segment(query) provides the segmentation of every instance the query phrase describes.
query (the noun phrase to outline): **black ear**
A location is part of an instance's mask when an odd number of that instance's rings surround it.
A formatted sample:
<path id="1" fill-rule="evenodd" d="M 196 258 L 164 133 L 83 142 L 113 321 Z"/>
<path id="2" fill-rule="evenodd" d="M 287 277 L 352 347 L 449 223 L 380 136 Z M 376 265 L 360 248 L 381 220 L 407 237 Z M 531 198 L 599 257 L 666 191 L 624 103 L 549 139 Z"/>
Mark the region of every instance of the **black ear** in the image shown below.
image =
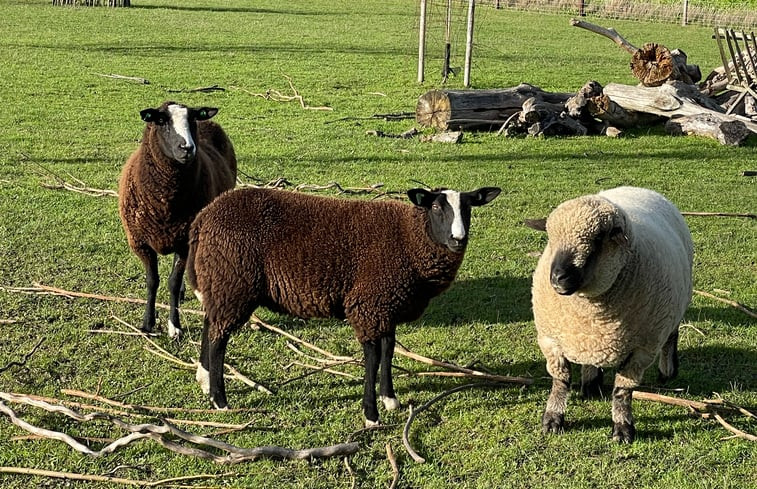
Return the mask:
<path id="1" fill-rule="evenodd" d="M 219 109 L 211 107 L 200 107 L 202 108 L 193 109 L 193 114 L 196 120 L 207 120 L 211 118 L 217 114 Z"/>
<path id="2" fill-rule="evenodd" d="M 501 189 L 497 187 L 485 187 L 466 193 L 466 194 L 470 199 L 470 206 L 481 206 L 486 204 L 490 202 L 500 194 Z"/>
<path id="3" fill-rule="evenodd" d="M 162 115 L 159 109 L 149 108 L 140 111 L 140 115 L 143 121 L 147 123 L 159 123 L 162 119 Z"/>
<path id="4" fill-rule="evenodd" d="M 540 219 L 524 219 L 524 224 L 528 227 L 536 230 L 546 232 L 546 218 Z"/>
<path id="5" fill-rule="evenodd" d="M 419 188 L 411 189 L 406 192 L 409 198 L 415 205 L 427 208 L 430 208 L 433 203 L 436 199 L 438 195 L 438 192 L 431 192 L 427 190 Z"/>

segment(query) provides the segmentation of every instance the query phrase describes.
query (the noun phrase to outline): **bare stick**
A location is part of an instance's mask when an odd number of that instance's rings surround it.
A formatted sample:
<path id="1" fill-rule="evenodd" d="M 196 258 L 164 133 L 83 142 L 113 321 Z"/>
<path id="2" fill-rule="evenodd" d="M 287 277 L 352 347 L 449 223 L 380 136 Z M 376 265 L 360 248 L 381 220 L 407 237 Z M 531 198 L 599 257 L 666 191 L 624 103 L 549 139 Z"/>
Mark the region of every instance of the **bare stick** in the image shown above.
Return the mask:
<path id="1" fill-rule="evenodd" d="M 220 474 L 206 474 L 191 476 L 186 476 L 155 481 L 146 481 L 91 474 L 82 474 L 29 468 L 0 466 L 0 473 L 22 475 L 28 475 L 60 479 L 99 482 L 108 482 L 116 484 L 137 486 L 144 487 L 154 487 L 171 484 L 174 488 L 176 483 L 197 480 L 219 479 L 220 478 L 236 476 L 234 473 Z M 197 487 L 195 486 L 179 486 L 182 487 Z"/>
<path id="2" fill-rule="evenodd" d="M 474 377 L 500 382 L 513 383 L 524 385 L 529 385 L 533 384 L 533 378 L 505 376 L 487 373 L 432 359 L 410 351 L 398 343 L 395 347 L 395 353 L 429 365 L 440 367 L 455 371 L 464 373 Z"/>
<path id="3" fill-rule="evenodd" d="M 475 383 L 460 385 L 441 393 L 422 405 L 418 409 L 414 410 L 410 405 L 410 413 L 403 429 L 403 444 L 408 452 L 415 462 L 420 463 L 424 463 L 425 459 L 419 455 L 417 453 L 412 447 L 409 440 L 409 433 L 411 424 L 417 414 L 427 409 L 436 402 L 441 399 L 454 393 L 464 390 L 476 387 L 488 387 L 497 386 L 497 384 L 487 382 L 483 383 Z"/>
<path id="4" fill-rule="evenodd" d="M 702 291 L 694 289 L 694 293 L 712 299 L 722 302 L 731 306 L 737 309 L 754 318 L 757 318 L 757 313 L 756 313 L 738 302 L 716 296 L 707 292 Z"/>
<path id="5" fill-rule="evenodd" d="M 280 386 L 278 387 L 300 380 L 316 373 L 329 370 L 329 366 L 318 367 L 314 366 L 306 366 L 314 369 L 304 374 L 287 380 L 278 385 Z M 344 361 L 335 363 L 330 366 L 346 365 L 345 364 L 355 363 L 355 359 L 351 359 Z M 338 373 L 334 371 L 331 371 L 331 373 Z"/>
<path id="6" fill-rule="evenodd" d="M 733 433 L 738 437 L 748 440 L 748 441 L 757 442 L 757 436 L 746 433 L 736 428 L 724 420 L 719 414 L 715 413 L 714 417 L 724 428 Z"/>
<path id="7" fill-rule="evenodd" d="M 328 373 L 335 375 L 344 377 L 348 378 L 352 380 L 363 380 L 355 375 L 333 369 L 328 366 L 317 366 L 295 361 L 291 364 L 306 368 L 311 369 Z M 330 365 L 334 366 L 345 365 L 352 363 L 353 362 L 338 362 Z"/>
<path id="8" fill-rule="evenodd" d="M 703 402 L 695 401 L 648 392 L 633 390 L 633 399 L 638 400 L 657 402 L 680 407 L 685 407 L 697 411 L 706 412 L 709 408 L 708 404 Z"/>
<path id="9" fill-rule="evenodd" d="M 333 360 L 340 361 L 352 361 L 355 360 L 351 357 L 338 356 L 331 353 L 303 340 L 282 330 L 263 321 L 257 316 L 254 313 L 251 318 L 254 323 L 263 328 L 272 331 L 323 355 Z"/>
<path id="10" fill-rule="evenodd" d="M 399 480 L 400 475 L 399 470 L 396 459 L 393 452 L 390 442 L 387 442 L 385 446 L 388 459 L 392 468 L 393 479 L 388 489 L 395 489 Z"/>
<path id="11" fill-rule="evenodd" d="M 94 73 L 94 75 L 109 78 L 123 80 L 137 83 L 142 84 L 150 84 L 149 80 L 139 77 L 126 76 L 117 74 L 108 74 Z"/>
<path id="12" fill-rule="evenodd" d="M 224 363 L 224 365 L 231 374 L 233 378 L 235 378 L 247 385 L 254 388 L 259 391 L 269 395 L 273 395 L 273 392 L 263 385 L 256 382 L 252 380 L 245 376 L 232 366 L 228 364 Z"/>
<path id="13" fill-rule="evenodd" d="M 757 219 L 757 214 L 745 213 L 737 213 L 715 212 L 681 212 L 682 215 L 687 216 L 715 217 L 737 217 L 742 218 Z"/>
<path id="14" fill-rule="evenodd" d="M 29 352 L 25 354 L 21 361 L 12 361 L 0 369 L 0 373 L 4 372 L 14 366 L 24 366 L 29 359 L 36 351 L 39 347 L 45 340 L 45 337 L 41 337 L 37 343 Z"/>
<path id="15" fill-rule="evenodd" d="M 0 319 L 0 324 L 13 324 L 17 323 L 17 320 L 11 319 Z"/>
<path id="16" fill-rule="evenodd" d="M 582 21 L 574 18 L 570 20 L 571 26 L 582 28 L 611 39 L 614 42 L 620 47 L 632 55 L 636 53 L 638 49 L 620 35 L 612 28 L 604 28 L 588 22 Z"/>

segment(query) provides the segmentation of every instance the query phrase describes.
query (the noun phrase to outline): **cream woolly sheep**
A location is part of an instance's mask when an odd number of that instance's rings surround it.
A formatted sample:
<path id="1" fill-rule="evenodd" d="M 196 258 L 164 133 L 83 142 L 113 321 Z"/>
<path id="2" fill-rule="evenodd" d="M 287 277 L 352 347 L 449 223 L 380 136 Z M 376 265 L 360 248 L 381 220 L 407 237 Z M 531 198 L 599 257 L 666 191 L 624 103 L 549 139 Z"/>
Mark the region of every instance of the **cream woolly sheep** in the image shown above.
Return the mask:
<path id="1" fill-rule="evenodd" d="M 636 436 L 631 409 L 632 392 L 659 352 L 659 377 L 664 380 L 676 377 L 678 368 L 677 348 L 678 328 L 692 296 L 692 241 L 687 225 L 675 206 L 658 193 L 642 188 L 621 187 L 561 203 L 546 220 L 548 242 L 533 276 L 532 302 L 539 346 L 546 358 L 547 369 L 554 381 L 542 420 L 544 432 L 562 432 L 570 382 L 570 363 L 582 364 L 581 390 L 585 396 L 596 392 L 602 384 L 601 367 L 616 367 L 616 373 L 612 398 L 613 440 L 630 444 Z"/>
<path id="2" fill-rule="evenodd" d="M 188 248 L 188 236 L 190 224 L 198 212 L 221 192 L 234 187 L 236 179 L 236 158 L 232 144 L 220 126 L 210 120 L 219 110 L 215 108 L 192 108 L 172 102 L 165 102 L 158 108 L 147 108 L 139 113 L 146 123 L 141 144 L 124 165 L 119 185 L 119 213 L 131 248 L 144 264 L 147 274 L 147 303 L 143 319 L 142 329 L 149 332 L 155 326 L 155 299 L 159 281 L 157 255 L 175 254 L 174 266 L 169 281 L 170 299 L 169 336 L 178 337 L 181 333 L 178 309 Z"/>
<path id="3" fill-rule="evenodd" d="M 471 192 L 411 190 L 407 193 L 415 207 L 395 201 L 369 201 L 320 197 L 270 189 L 244 189 L 226 193 L 214 201 L 198 215 L 191 228 L 187 278 L 206 309 L 197 379 L 216 408 L 227 407 L 223 373 L 224 354 L 230 334 L 244 323 L 258 306 L 304 318 L 321 317 L 345 318 L 353 326 L 357 339 L 363 346 L 365 365 L 363 408 L 367 426 L 378 424 L 375 384 L 380 365 L 380 396 L 387 410 L 399 407 L 393 388 L 391 369 L 397 323 L 419 319 L 431 299 L 447 289 L 455 277 L 467 247 L 471 208 L 488 203 L 500 193 L 500 188 L 482 188 Z"/>

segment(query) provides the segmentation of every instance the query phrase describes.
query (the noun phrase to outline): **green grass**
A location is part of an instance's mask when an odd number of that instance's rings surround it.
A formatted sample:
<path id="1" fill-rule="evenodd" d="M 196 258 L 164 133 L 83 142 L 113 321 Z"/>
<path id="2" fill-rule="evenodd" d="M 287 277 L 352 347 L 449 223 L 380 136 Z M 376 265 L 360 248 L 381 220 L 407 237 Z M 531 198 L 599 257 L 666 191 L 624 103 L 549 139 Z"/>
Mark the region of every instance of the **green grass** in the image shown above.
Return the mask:
<path id="1" fill-rule="evenodd" d="M 44 189 L 45 170 L 82 179 L 91 187 L 116 189 L 121 166 L 138 143 L 143 125 L 137 111 L 170 100 L 221 107 L 217 118 L 234 142 L 242 172 L 265 182 L 281 176 L 296 184 L 337 182 L 348 188 L 383 182 L 386 190 L 401 191 L 415 185 L 411 180 L 464 189 L 493 185 L 504 188 L 498 200 L 474 213 L 471 244 L 455 285 L 432 303 L 421 320 L 399 327 L 398 340 L 414 351 L 463 365 L 477 361 L 495 373 L 534 376 L 533 388 L 470 389 L 441 401 L 414 421 L 411 440 L 428 463 L 415 465 L 401 447 L 401 426 L 357 436 L 362 448 L 352 459 L 357 487 L 387 487 L 392 477 L 383 446 L 390 441 L 400 463 L 401 487 L 753 488 L 757 464 L 753 442 L 720 439 L 727 433 L 713 422 L 692 418 L 679 408 L 635 402 L 638 438 L 633 446 L 616 446 L 608 437 L 611 427 L 609 402 L 571 399 L 567 414 L 570 430 L 563 436 L 542 436 L 538 425 L 549 387 L 530 312 L 530 277 L 545 238 L 521 226 L 522 218 L 544 216 L 562 200 L 623 184 L 645 186 L 663 192 L 684 211 L 756 212 L 756 180 L 739 174 L 755 167 L 755 143 L 732 149 L 702 138 L 668 138 L 657 128 L 634 131 L 627 138 L 507 139 L 491 134 L 465 134 L 464 144 L 452 146 L 366 136 L 367 129 L 401 133 L 414 123 L 339 119 L 413 110 L 419 94 L 438 85 L 439 60 L 430 60 L 426 84 L 416 84 L 417 4 L 399 0 L 279 2 L 201 1 L 180 4 L 143 0 L 131 9 L 50 7 L 46 1 L 2 0 L 0 147 L 0 285 L 24 287 L 36 281 L 68 289 L 116 296 L 143 297 L 144 280 L 141 265 L 128 248 L 118 217 L 116 200 Z M 118 329 L 113 314 L 138 325 L 142 310 L 138 306 L 0 292 L 0 319 L 17 321 L 2 325 L 0 367 L 20 358 L 43 336 L 46 341 L 24 367 L 13 367 L 0 374 L 0 390 L 62 397 L 61 388 L 82 389 L 112 398 L 142 388 L 123 398 L 128 403 L 200 408 L 208 406 L 189 373 L 145 351 L 139 338 L 88 333 L 93 328 Z M 628 55 L 604 38 L 570 27 L 567 17 L 481 8 L 473 70 L 474 88 L 510 87 L 526 81 L 552 91 L 575 91 L 587 81 L 635 83 L 628 70 Z M 242 447 L 277 445 L 299 448 L 343 442 L 361 427 L 361 382 L 320 374 L 283 386 L 272 398 L 236 383 L 228 383 L 231 406 L 260 408 L 251 415 L 217 414 L 198 418 L 267 426 L 219 437 Z M 739 405 L 757 406 L 757 328 L 754 320 L 727 305 L 695 296 L 681 333 L 681 374 L 673 383 L 693 399 L 710 398 L 715 391 Z M 122 469 L 117 476 L 151 479 L 230 471 L 227 467 L 176 455 L 146 441 L 100 459 L 85 458 L 57 441 L 11 441 L 24 433 L 2 417 L 0 421 L 0 464 L 101 475 L 122 464 L 149 468 L 149 472 Z M 754 307 L 757 303 L 757 225 L 753 219 L 688 218 L 695 244 L 695 286 Z M 231 487 L 350 487 L 352 479 L 340 459 L 309 462 L 254 462 L 229 469 L 239 475 L 214 484 Z M 282 368 L 298 358 L 277 335 L 245 329 L 231 339 L 227 360 L 255 379 L 275 386 L 305 371 Z M 705 74 L 721 63 L 709 29 L 614 21 L 612 26 L 637 45 L 650 41 L 684 49 Z M 261 316 L 337 354 L 361 355 L 348 324 L 329 320 L 303 322 L 261 311 Z M 403 405 L 418 405 L 462 381 L 433 377 L 397 377 L 396 386 Z M 33 408 L 14 406 L 29 422 L 74 434 L 109 437 L 121 434 L 100 423 L 85 426 Z M 271 88 L 290 94 L 286 74 L 310 106 L 332 106 L 333 112 L 303 110 L 298 104 L 268 101 L 232 87 L 260 94 Z M 195 358 L 201 322 L 185 314 L 186 339 L 178 345 L 161 336 L 158 342 L 184 359 Z M 2 488 L 59 487 L 65 483 L 0 475 Z M 149 86 L 101 77 L 97 73 L 145 77 Z M 214 84 L 228 89 L 222 93 L 169 93 Z M 169 259 L 162 260 L 159 299 L 165 302 Z M 404 423 L 407 412 L 383 414 L 385 423 Z M 395 364 L 415 372 L 425 368 L 400 356 Z M 754 434 L 757 424 L 736 417 L 736 425 Z"/>

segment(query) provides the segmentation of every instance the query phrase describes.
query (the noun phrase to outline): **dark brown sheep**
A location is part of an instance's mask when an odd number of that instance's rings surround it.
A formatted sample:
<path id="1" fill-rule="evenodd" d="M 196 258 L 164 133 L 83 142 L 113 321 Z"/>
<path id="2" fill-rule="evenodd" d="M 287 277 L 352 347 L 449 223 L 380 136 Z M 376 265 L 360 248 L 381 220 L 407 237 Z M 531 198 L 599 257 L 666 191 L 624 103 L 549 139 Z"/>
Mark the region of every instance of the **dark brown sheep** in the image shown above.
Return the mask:
<path id="1" fill-rule="evenodd" d="M 150 332 L 155 324 L 155 299 L 159 281 L 157 255 L 175 254 L 173 270 L 169 280 L 171 310 L 168 322 L 168 332 L 171 337 L 178 337 L 181 333 L 178 309 L 188 248 L 189 227 L 196 214 L 219 194 L 234 187 L 236 179 L 236 158 L 232 143 L 219 125 L 209 120 L 219 111 L 215 108 L 192 108 L 172 102 L 165 102 L 158 109 L 150 108 L 140 111 L 141 117 L 146 123 L 141 144 L 124 165 L 119 185 L 119 213 L 131 248 L 144 264 L 147 275 L 147 303 L 143 319 L 142 330 Z"/>
<path id="2" fill-rule="evenodd" d="M 227 407 L 223 373 L 223 364 L 227 342 L 232 331 L 244 324 L 258 306 L 304 318 L 321 317 L 346 318 L 353 328 L 365 354 L 365 377 L 363 407 L 367 426 L 379 423 L 375 389 L 376 376 L 381 365 L 380 396 L 387 410 L 399 407 L 392 384 L 391 367 L 397 323 L 419 319 L 431 299 L 447 289 L 455 277 L 466 250 L 471 207 L 487 204 L 500 193 L 500 188 L 483 188 L 471 192 L 411 190 L 407 193 L 415 206 L 393 201 L 368 201 L 319 197 L 278 190 L 246 189 L 230 192 L 218 198 L 199 214 L 192 226 L 188 264 L 188 281 L 204 305 L 205 319 L 197 379 L 216 408 Z"/>

